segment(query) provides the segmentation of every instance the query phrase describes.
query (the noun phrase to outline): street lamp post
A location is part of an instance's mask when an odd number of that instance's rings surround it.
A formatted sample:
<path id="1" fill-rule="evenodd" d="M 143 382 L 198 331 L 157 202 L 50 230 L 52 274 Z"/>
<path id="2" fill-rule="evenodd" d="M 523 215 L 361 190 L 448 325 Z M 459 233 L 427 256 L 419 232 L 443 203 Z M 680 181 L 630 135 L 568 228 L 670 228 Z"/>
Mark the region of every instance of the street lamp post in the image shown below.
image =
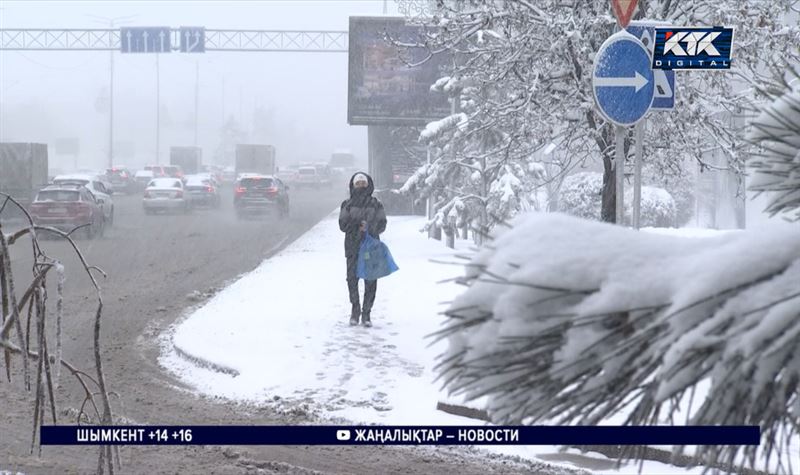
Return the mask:
<path id="1" fill-rule="evenodd" d="M 109 122 L 108 126 L 109 130 L 108 135 L 108 168 L 113 167 L 113 157 L 114 107 L 114 51 L 109 51 Z M 113 29 L 117 25 L 128 23 L 136 16 L 128 16 L 111 18 L 93 15 L 86 15 L 93 18 L 98 22 L 103 23 L 108 23 L 109 27 Z"/>

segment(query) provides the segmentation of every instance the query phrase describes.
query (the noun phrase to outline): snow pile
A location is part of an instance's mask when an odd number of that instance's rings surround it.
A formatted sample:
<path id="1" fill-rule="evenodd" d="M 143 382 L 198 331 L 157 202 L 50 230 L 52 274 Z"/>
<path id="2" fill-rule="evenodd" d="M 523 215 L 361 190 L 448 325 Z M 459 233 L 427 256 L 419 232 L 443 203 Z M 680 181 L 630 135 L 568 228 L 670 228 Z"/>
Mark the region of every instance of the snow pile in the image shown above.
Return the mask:
<path id="1" fill-rule="evenodd" d="M 559 193 L 559 209 L 563 212 L 577 217 L 600 220 L 602 186 L 602 174 L 594 172 L 581 172 L 567 176 L 562 183 Z M 661 188 L 649 186 L 642 186 L 641 195 L 640 220 L 641 226 L 656 227 L 670 227 L 676 224 L 677 207 L 675 201 L 669 192 Z M 629 218 L 632 214 L 632 208 L 633 190 L 631 186 L 626 186 L 625 193 L 625 213 Z"/>
<path id="2" fill-rule="evenodd" d="M 499 230 L 490 246 L 481 250 L 466 268 L 464 282 L 470 287 L 452 303 L 446 314 L 453 319 L 440 333 L 450 344 L 442 359 L 442 374 L 450 390 L 469 399 L 488 396 L 487 408 L 494 422 L 515 424 L 546 421 L 598 425 L 623 413 L 628 424 L 678 423 L 760 425 L 773 456 L 788 443 L 778 431 L 790 426 L 800 414 L 797 387 L 800 371 L 800 287 L 800 227 L 780 224 L 756 231 L 729 233 L 706 239 L 690 239 L 647 233 L 558 214 L 529 213 L 516 219 L 509 228 Z M 721 461 L 741 450 L 754 456 L 756 447 L 699 447 L 700 454 Z M 705 399 L 688 402 L 700 382 L 709 385 Z"/>
<path id="3" fill-rule="evenodd" d="M 800 89 L 787 93 L 765 108 L 759 117 L 752 122 L 753 129 L 749 138 L 761 146 L 761 152 L 750 159 L 748 164 L 754 171 L 749 187 L 752 191 L 768 193 L 768 205 L 766 211 L 772 215 L 786 213 L 791 219 L 800 220 Z"/>

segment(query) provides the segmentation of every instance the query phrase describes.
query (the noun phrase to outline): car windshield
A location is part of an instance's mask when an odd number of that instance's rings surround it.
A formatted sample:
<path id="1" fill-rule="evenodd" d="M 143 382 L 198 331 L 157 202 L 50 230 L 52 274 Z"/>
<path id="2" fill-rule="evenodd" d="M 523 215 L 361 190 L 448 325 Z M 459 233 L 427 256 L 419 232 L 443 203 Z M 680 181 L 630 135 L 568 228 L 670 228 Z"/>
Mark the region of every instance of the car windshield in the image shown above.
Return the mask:
<path id="1" fill-rule="evenodd" d="M 260 189 L 261 188 L 269 188 L 273 186 L 273 181 L 271 178 L 263 177 L 252 177 L 248 178 L 243 178 L 240 182 L 240 186 L 246 188 Z"/>
<path id="2" fill-rule="evenodd" d="M 41 190 L 36 198 L 36 202 L 48 202 L 52 201 L 63 202 L 73 202 L 80 201 L 80 195 L 78 191 L 66 190 Z"/>
<path id="3" fill-rule="evenodd" d="M 180 180 L 170 179 L 154 179 L 148 184 L 148 188 L 180 188 L 181 184 Z"/>
<path id="4" fill-rule="evenodd" d="M 298 171 L 299 174 L 306 175 L 315 175 L 317 172 L 315 168 L 300 168 Z"/>

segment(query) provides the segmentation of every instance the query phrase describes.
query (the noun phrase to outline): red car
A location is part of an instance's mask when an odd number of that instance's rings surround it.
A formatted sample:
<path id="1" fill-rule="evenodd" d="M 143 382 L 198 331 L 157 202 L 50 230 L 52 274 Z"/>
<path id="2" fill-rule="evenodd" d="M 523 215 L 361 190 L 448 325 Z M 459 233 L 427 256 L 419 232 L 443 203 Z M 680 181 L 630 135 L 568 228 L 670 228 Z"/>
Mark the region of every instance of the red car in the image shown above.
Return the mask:
<path id="1" fill-rule="evenodd" d="M 102 235 L 105 227 L 105 221 L 103 211 L 89 190 L 79 185 L 51 185 L 40 190 L 30 207 L 30 212 L 35 224 L 52 227 L 68 232 L 79 226 L 89 225 L 82 229 L 83 234 L 89 238 Z"/>

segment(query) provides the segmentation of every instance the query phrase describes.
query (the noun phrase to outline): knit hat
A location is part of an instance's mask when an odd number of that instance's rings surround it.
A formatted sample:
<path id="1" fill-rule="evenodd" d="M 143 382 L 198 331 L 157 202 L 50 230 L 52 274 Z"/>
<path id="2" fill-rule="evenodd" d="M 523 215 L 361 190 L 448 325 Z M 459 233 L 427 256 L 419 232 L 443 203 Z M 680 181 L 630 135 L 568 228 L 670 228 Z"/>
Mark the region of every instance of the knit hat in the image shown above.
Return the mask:
<path id="1" fill-rule="evenodd" d="M 354 177 L 353 179 L 353 183 L 363 182 L 368 183 L 368 179 L 366 175 L 362 173 L 357 173 Z"/>

